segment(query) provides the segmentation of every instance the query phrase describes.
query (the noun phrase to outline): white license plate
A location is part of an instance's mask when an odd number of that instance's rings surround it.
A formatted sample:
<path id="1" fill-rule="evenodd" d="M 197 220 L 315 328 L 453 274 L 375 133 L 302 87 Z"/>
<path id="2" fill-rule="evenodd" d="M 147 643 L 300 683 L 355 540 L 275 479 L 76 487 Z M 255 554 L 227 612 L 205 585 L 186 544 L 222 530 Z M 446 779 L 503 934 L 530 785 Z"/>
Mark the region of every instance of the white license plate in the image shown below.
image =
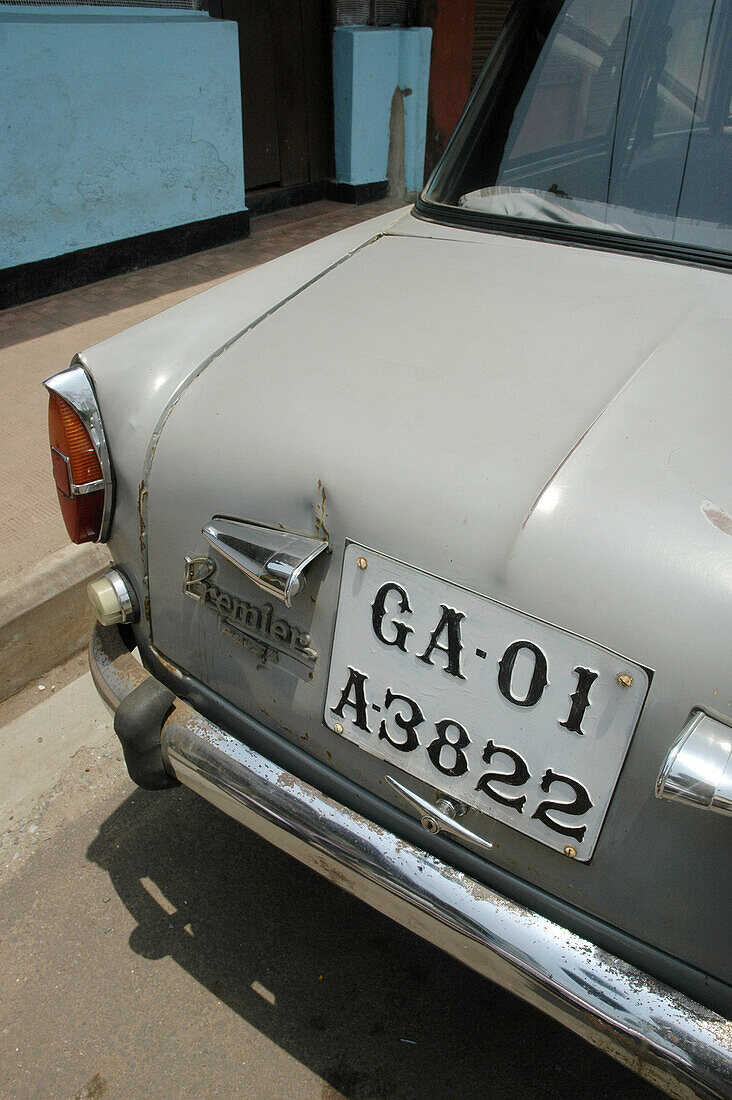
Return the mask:
<path id="1" fill-rule="evenodd" d="M 581 861 L 590 860 L 650 684 L 650 671 L 593 642 L 354 543 L 346 544 L 325 710 L 325 725 L 375 756 L 431 785 L 434 789 Z"/>

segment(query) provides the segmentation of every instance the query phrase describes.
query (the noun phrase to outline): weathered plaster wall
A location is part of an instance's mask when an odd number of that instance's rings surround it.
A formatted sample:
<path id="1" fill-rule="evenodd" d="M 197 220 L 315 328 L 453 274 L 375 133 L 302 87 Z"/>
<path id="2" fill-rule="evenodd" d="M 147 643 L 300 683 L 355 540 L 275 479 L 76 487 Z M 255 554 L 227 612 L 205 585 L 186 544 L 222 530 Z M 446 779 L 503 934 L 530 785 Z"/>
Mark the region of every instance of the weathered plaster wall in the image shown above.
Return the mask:
<path id="1" fill-rule="evenodd" d="M 423 21 L 433 29 L 430 71 L 426 150 L 426 175 L 432 171 L 456 125 L 472 88 L 472 68 L 476 18 L 476 0 L 420 0 L 420 11 Z M 494 0 L 491 5 L 482 5 L 482 10 L 494 11 L 497 5 Z"/>
<path id="2" fill-rule="evenodd" d="M 402 92 L 404 108 L 404 178 L 407 191 L 418 191 L 423 184 L 431 30 L 425 27 L 401 28 L 337 27 L 334 33 L 334 107 L 336 175 L 339 182 L 359 184 L 384 180 L 387 176 L 392 99 L 397 88 Z"/>
<path id="3" fill-rule="evenodd" d="M 147 8 L 51 7 L 20 8 L 0 5 L 0 269 L 67 253 L 71 251 L 242 210 L 245 206 L 237 25 L 209 18 L 205 13 Z"/>

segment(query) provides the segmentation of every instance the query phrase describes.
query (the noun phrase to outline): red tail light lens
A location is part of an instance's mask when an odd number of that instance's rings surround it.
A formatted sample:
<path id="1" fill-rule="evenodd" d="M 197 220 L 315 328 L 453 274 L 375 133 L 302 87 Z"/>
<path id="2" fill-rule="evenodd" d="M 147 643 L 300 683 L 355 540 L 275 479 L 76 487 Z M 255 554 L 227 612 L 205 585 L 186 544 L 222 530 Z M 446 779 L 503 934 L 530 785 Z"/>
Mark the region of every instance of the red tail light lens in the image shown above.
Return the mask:
<path id="1" fill-rule="evenodd" d="M 81 417 L 71 405 L 56 393 L 50 391 L 49 416 L 49 431 L 53 470 L 60 507 L 70 539 L 76 543 L 99 540 L 104 517 L 105 485 L 101 464 L 91 437 Z"/>

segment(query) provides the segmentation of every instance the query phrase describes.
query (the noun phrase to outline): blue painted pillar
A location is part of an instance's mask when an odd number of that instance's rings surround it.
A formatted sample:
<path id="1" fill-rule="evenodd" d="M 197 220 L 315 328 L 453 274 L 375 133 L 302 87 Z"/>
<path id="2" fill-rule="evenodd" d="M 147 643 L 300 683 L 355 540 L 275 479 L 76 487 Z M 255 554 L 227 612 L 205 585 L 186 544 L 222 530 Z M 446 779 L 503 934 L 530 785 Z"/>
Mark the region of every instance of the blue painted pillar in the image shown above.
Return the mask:
<path id="1" fill-rule="evenodd" d="M 0 270 L 163 230 L 218 218 L 245 210 L 237 24 L 213 19 L 201 11 L 164 8 L 37 5 L 0 5 Z"/>
<path id="2" fill-rule="evenodd" d="M 338 182 L 356 185 L 386 180 L 387 174 L 392 100 L 397 87 L 402 91 L 404 106 L 405 142 L 404 158 L 405 186 L 408 191 L 418 191 L 423 185 L 431 31 L 428 27 L 404 28 L 359 27 L 337 27 L 334 33 L 334 118 L 336 175 Z"/>

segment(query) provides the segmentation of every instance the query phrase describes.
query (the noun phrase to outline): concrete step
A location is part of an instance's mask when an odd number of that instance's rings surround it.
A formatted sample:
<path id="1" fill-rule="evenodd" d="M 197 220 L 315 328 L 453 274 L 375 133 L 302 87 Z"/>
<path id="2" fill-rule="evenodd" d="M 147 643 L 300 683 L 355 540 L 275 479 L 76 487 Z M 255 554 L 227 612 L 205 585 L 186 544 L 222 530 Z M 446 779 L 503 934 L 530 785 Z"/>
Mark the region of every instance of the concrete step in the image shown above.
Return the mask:
<path id="1" fill-rule="evenodd" d="M 34 565 L 24 574 L 0 583 L 0 701 L 9 697 L 30 682 L 77 652 L 87 644 L 93 623 L 93 616 L 86 598 L 86 585 L 109 564 L 109 554 L 105 548 L 90 543 L 79 546 L 70 545 L 49 555 Z"/>

